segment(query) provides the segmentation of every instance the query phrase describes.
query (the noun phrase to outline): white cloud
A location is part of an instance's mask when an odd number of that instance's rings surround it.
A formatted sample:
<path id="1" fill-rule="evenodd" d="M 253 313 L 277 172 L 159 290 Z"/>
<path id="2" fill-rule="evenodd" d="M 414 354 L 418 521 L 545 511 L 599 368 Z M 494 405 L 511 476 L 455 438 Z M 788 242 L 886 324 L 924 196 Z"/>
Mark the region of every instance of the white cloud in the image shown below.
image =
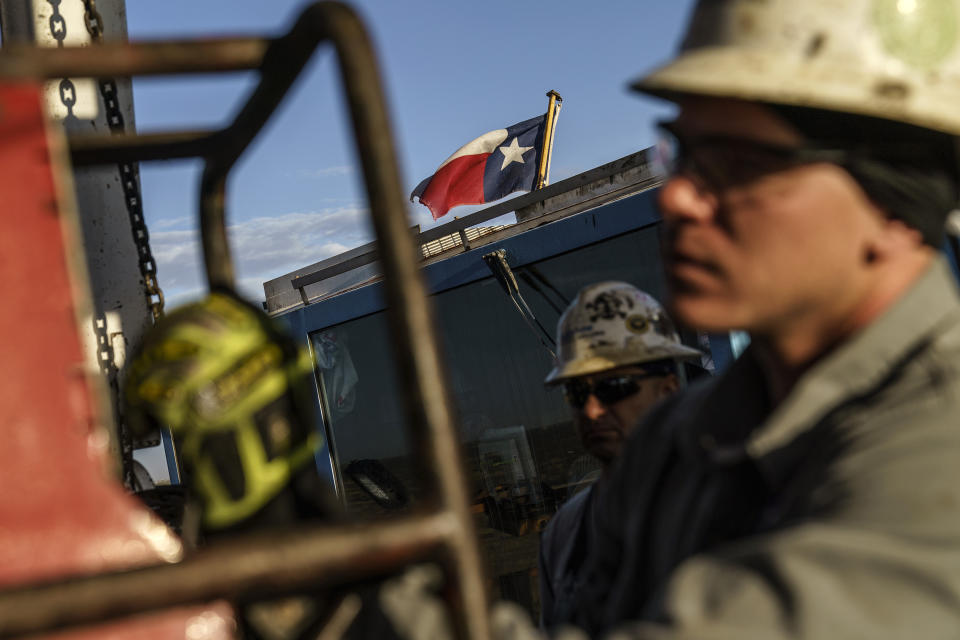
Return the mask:
<path id="1" fill-rule="evenodd" d="M 259 217 L 229 226 L 228 231 L 238 279 L 238 288 L 253 300 L 263 300 L 262 282 L 340 253 L 371 240 L 366 222 L 367 212 L 359 208 L 342 208 L 308 213 L 290 213 L 272 217 Z M 205 288 L 198 230 L 193 228 L 167 229 L 169 225 L 154 225 L 160 228 L 151 232 L 151 246 L 158 265 L 158 278 L 171 307 L 201 296 Z"/>
<path id="2" fill-rule="evenodd" d="M 151 223 L 151 226 L 155 228 L 163 229 L 188 226 L 194 222 L 193 218 L 188 216 L 179 216 L 181 217 L 161 219 Z"/>
<path id="3" fill-rule="evenodd" d="M 354 174 L 353 166 L 334 166 L 320 169 L 304 170 L 299 172 L 300 176 L 321 178 L 334 177 L 342 177 Z"/>
<path id="4" fill-rule="evenodd" d="M 258 217 L 228 226 L 228 232 L 237 275 L 237 288 L 253 301 L 263 300 L 263 282 L 341 253 L 372 240 L 367 210 L 359 207 L 342 207 L 306 213 L 289 213 L 271 217 Z M 151 245 L 158 267 L 158 278 L 170 308 L 201 298 L 206 289 L 199 235 L 192 216 L 155 222 L 151 226 Z M 452 221 L 455 215 L 465 215 L 489 205 L 465 206 L 434 223 L 427 208 L 410 204 L 411 223 L 420 223 L 423 230 Z M 501 224 L 514 221 L 512 213 L 502 219 L 492 220 L 486 224 Z"/>

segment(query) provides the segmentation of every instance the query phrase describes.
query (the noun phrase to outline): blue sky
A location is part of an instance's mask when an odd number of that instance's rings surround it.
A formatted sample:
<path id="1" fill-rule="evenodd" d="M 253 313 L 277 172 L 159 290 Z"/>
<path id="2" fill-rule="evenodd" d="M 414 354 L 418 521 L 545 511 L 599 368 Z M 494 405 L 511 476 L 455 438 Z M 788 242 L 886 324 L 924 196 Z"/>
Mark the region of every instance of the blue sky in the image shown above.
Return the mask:
<path id="1" fill-rule="evenodd" d="M 565 99 L 557 126 L 551 178 L 555 182 L 653 144 L 652 121 L 671 113 L 668 106 L 630 94 L 626 87 L 628 79 L 668 58 L 682 32 L 692 0 L 648 1 L 637 0 L 529 2 L 507 1 L 363 0 L 352 3 L 365 20 L 376 46 L 385 82 L 403 181 L 408 192 L 462 144 L 490 130 L 505 127 L 546 111 L 548 89 L 556 89 Z M 363 193 L 330 49 L 318 51 L 293 93 L 234 170 L 228 190 L 228 219 L 241 288 L 251 299 L 262 300 L 262 282 L 370 240 Z M 141 165 L 144 203 L 161 284 L 173 305 L 203 294 L 195 219 L 200 164 L 182 161 Z M 302 0 L 126 0 L 130 39 L 283 33 L 307 3 Z M 139 131 L 224 126 L 257 80 L 252 73 L 226 76 L 135 80 L 136 121 Z M 411 222 L 425 229 L 434 224 L 423 205 L 410 204 Z M 441 223 L 479 207 L 455 208 Z"/>

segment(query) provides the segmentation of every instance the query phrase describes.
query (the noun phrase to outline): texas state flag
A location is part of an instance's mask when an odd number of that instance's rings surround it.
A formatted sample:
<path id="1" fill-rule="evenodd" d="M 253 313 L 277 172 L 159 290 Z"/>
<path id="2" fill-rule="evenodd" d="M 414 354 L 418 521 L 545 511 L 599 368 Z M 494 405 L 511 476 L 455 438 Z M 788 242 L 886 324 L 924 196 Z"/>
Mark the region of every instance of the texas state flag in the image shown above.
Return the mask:
<path id="1" fill-rule="evenodd" d="M 506 128 L 489 132 L 464 145 L 440 165 L 435 173 L 421 182 L 411 194 L 411 202 L 416 198 L 430 209 L 434 220 L 444 215 L 453 207 L 464 204 L 480 204 L 493 201 L 519 190 L 532 190 L 536 181 L 537 167 L 543 144 L 546 115 L 541 115 Z"/>

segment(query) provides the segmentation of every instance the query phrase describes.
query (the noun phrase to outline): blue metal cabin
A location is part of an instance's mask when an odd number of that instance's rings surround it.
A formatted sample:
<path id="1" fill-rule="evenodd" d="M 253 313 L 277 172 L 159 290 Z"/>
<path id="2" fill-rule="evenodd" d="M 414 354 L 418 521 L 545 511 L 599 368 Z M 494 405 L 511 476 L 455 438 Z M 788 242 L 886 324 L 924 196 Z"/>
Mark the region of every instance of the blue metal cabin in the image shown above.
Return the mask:
<path id="1" fill-rule="evenodd" d="M 535 317 L 552 333 L 563 309 L 582 286 L 604 280 L 625 280 L 663 299 L 664 282 L 654 188 L 660 183 L 641 152 L 420 234 L 425 274 L 435 304 L 452 390 L 460 412 L 462 439 L 474 487 L 474 511 L 494 590 L 537 613 L 537 534 L 561 503 L 595 478 L 599 467 L 581 448 L 560 388 L 544 388 L 543 379 L 552 366 L 551 358 L 485 264 L 482 256 L 502 248 Z M 317 366 L 316 389 L 326 446 L 318 458 L 318 471 L 330 479 L 349 512 L 371 517 L 403 509 L 417 500 L 417 473 L 411 468 L 388 343 L 383 298 L 372 246 L 368 245 L 265 283 L 267 311 L 282 318 L 311 351 Z M 738 346 L 729 336 L 705 336 L 683 331 L 683 340 L 708 352 L 703 365 L 722 369 Z M 508 212 L 516 212 L 518 223 L 510 226 L 476 227 Z"/>

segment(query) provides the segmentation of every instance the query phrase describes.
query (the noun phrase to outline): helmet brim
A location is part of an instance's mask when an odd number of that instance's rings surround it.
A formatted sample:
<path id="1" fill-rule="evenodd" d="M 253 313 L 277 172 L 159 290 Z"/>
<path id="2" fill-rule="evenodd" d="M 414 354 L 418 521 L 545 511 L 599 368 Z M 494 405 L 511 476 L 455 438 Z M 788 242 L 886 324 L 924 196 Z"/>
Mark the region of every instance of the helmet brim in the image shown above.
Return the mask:
<path id="1" fill-rule="evenodd" d="M 645 363 L 671 359 L 679 361 L 696 360 L 703 355 L 701 351 L 680 344 L 670 346 L 669 352 L 664 350 L 645 359 L 616 360 L 599 356 L 574 360 L 553 368 L 544 381 L 545 386 L 556 385 L 570 379 L 599 373 L 629 366 L 641 366 Z"/>
<path id="2" fill-rule="evenodd" d="M 718 97 L 821 109 L 874 117 L 911 124 L 952 135 L 960 135 L 960 119 L 956 106 L 960 101 L 960 83 L 956 79 L 916 73 L 885 77 L 880 73 L 864 73 L 862 69 L 844 67 L 833 63 L 813 63 L 796 56 L 774 55 L 768 50 L 750 50 L 742 48 L 703 47 L 681 53 L 676 59 L 631 83 L 630 87 L 639 92 L 680 103 L 687 96 Z"/>

